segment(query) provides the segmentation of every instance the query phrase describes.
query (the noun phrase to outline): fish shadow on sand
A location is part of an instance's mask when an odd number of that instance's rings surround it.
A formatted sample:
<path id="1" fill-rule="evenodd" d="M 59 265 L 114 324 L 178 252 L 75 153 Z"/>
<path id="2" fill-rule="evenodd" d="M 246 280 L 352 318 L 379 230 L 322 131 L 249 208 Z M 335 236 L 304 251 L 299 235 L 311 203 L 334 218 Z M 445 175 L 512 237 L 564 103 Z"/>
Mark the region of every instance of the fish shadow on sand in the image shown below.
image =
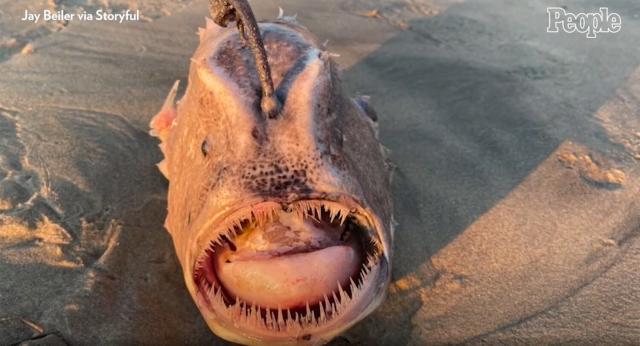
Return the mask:
<path id="1" fill-rule="evenodd" d="M 418 279 L 419 288 L 438 286 L 440 280 L 454 286 L 475 284 L 461 275 L 441 271 L 432 265 L 431 257 L 452 243 L 482 216 L 508 196 L 565 142 L 573 141 L 599 152 L 621 152 L 621 146 L 611 141 L 600 123 L 591 119 L 600 107 L 610 99 L 638 65 L 638 59 L 621 59 L 609 62 L 617 67 L 594 71 L 594 64 L 619 43 L 603 40 L 596 42 L 600 53 L 594 54 L 593 46 L 576 44 L 571 36 L 552 36 L 538 29 L 539 23 L 545 23 L 544 12 L 532 18 L 526 5 L 516 6 L 504 16 L 513 16 L 524 24 L 504 31 L 504 17 L 486 19 L 492 14 L 501 13 L 500 5 L 480 5 L 460 3 L 435 17 L 412 21 L 408 30 L 403 31 L 347 70 L 344 79 L 350 89 L 371 96 L 371 102 L 379 115 L 381 141 L 391 149 L 391 159 L 397 167 L 393 180 L 394 210 L 397 223 L 394 242 L 394 278 L 403 286 L 402 278 Z M 423 304 L 425 293 L 414 290 L 398 293 L 399 289 L 392 287 L 390 297 L 379 311 L 334 344 L 364 340 L 380 342 L 418 342 L 412 336 L 412 318 Z M 519 317 L 495 328 L 511 324 L 537 311 L 525 309 Z M 436 320 L 437 327 L 445 334 L 452 326 Z M 495 242 L 495 247 L 509 251 L 510 244 Z M 566 51 L 552 49 L 559 46 L 568 47 Z M 632 40 L 632 35 L 618 39 Z M 602 75 L 612 77 L 604 82 Z"/>

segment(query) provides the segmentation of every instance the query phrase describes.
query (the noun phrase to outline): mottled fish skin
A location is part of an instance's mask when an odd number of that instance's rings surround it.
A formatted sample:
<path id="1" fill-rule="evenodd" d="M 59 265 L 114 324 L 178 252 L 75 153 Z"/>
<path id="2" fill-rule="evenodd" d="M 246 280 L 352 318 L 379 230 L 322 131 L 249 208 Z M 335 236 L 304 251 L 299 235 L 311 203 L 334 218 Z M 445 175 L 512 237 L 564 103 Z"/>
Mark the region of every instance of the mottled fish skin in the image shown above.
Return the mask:
<path id="1" fill-rule="evenodd" d="M 390 192 L 390 166 L 387 161 L 385 148 L 378 142 L 375 116 L 365 98 L 353 99 L 345 95 L 341 86 L 339 70 L 330 55 L 305 28 L 294 22 L 285 19 L 260 25 L 277 95 L 282 104 L 280 114 L 272 120 L 260 113 L 260 84 L 250 52 L 244 49 L 236 29 L 218 27 L 208 20 L 206 28 L 199 30 L 200 44 L 191 60 L 188 85 L 182 99 L 174 106 L 177 83 L 172 89 L 163 108 L 151 121 L 152 134 L 160 138 L 160 147 L 165 157 L 158 167 L 169 180 L 168 211 L 165 226 L 173 238 L 177 255 L 183 268 L 186 285 L 197 303 L 193 272 L 198 256 L 215 236 L 210 234 L 213 221 L 222 219 L 232 211 L 266 201 L 285 204 L 302 199 L 315 199 L 333 201 L 352 207 L 357 206 L 369 215 L 381 244 L 383 266 L 375 284 L 357 311 L 349 312 L 349 320 L 307 335 L 257 336 L 237 325 L 230 323 L 198 304 L 207 322 L 215 333 L 229 340 L 249 344 L 271 343 L 275 344 L 324 343 L 366 316 L 383 301 L 389 279 L 393 222 Z"/>

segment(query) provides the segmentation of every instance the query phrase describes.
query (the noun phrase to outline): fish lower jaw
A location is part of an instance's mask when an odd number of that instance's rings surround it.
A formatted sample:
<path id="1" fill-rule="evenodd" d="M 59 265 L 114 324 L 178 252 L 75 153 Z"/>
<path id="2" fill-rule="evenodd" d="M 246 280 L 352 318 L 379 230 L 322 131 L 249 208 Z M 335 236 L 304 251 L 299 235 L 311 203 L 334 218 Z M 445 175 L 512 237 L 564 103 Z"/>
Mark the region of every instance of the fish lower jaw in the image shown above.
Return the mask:
<path id="1" fill-rule="evenodd" d="M 388 265 L 375 232 L 359 210 L 347 208 L 334 202 L 307 200 L 283 207 L 263 203 L 233 214 L 221 224 L 232 225 L 212 239 L 194 265 L 193 274 L 196 301 L 205 318 L 215 332 L 229 340 L 245 343 L 275 344 L 316 343 L 329 340 L 368 314 L 381 301 L 389 278 Z"/>
<path id="2" fill-rule="evenodd" d="M 347 290 L 340 285 L 328 296 L 319 302 L 306 304 L 303 309 L 271 309 L 248 303 L 240 299 L 230 302 L 226 301 L 224 288 L 214 285 L 207 290 L 198 290 L 195 297 L 196 302 L 209 327 L 220 337 L 233 342 L 249 345 L 293 345 L 308 344 L 313 345 L 324 344 L 351 327 L 375 310 L 384 299 L 387 283 L 377 279 L 388 267 L 386 263 L 378 263 L 365 273 L 365 279 L 355 290 L 352 285 Z"/>

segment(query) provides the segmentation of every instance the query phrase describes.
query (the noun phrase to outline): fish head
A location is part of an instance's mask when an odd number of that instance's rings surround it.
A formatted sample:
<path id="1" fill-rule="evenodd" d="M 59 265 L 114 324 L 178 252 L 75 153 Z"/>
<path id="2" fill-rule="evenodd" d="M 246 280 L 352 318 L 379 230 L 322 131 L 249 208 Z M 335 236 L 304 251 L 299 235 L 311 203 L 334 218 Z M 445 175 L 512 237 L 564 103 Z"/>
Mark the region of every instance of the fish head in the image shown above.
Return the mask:
<path id="1" fill-rule="evenodd" d="M 303 26 L 286 21 L 260 23 L 277 97 L 282 105 L 277 118 L 265 117 L 260 110 L 260 84 L 252 56 L 235 30 L 217 27 L 210 22 L 200 33 L 200 44 L 191 61 L 188 86 L 181 100 L 175 106 L 176 83 L 162 110 L 151 122 L 152 133 L 161 139 L 160 147 L 166 159 L 158 165 L 169 180 L 168 213 L 165 225 L 172 237 L 188 289 L 210 328 L 218 335 L 228 340 L 245 344 L 319 344 L 327 342 L 371 313 L 384 299 L 391 271 L 392 208 L 389 190 L 390 171 L 383 147 L 378 143 L 376 125 L 364 98 L 353 99 L 346 96 L 340 82 L 340 73 L 331 56 Z"/>

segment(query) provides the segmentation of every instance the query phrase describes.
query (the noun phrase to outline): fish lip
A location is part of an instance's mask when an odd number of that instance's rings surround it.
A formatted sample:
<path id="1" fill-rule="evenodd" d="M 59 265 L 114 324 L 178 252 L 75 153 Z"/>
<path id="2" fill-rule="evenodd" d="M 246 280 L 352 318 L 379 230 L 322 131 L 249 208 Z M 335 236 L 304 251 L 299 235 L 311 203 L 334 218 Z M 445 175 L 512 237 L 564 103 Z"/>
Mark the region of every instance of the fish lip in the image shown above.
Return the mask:
<path id="1" fill-rule="evenodd" d="M 281 345 L 292 344 L 323 344 L 346 330 L 367 316 L 380 305 L 386 296 L 386 290 L 391 278 L 390 249 L 383 232 L 392 230 L 385 228 L 377 214 L 370 208 L 352 196 L 344 194 L 313 193 L 309 194 L 276 198 L 268 197 L 257 197 L 232 208 L 226 208 L 225 212 L 220 213 L 198 228 L 195 239 L 200 244 L 191 251 L 185 273 L 185 279 L 189 280 L 188 285 L 203 316 L 211 329 L 224 338 L 228 340 L 245 344 L 276 344 Z M 209 302 L 194 285 L 193 276 L 199 257 L 203 254 L 213 235 L 207 236 L 206 232 L 211 230 L 211 225 L 220 224 L 235 214 L 247 209 L 260 205 L 267 205 L 272 203 L 281 207 L 302 201 L 324 201 L 342 204 L 366 217 L 373 229 L 373 233 L 382 247 L 378 262 L 374 266 L 376 272 L 366 289 L 355 304 L 350 307 L 347 312 L 335 318 L 319 332 L 307 339 L 307 335 L 289 335 L 285 333 L 278 335 L 272 334 L 265 336 L 264 332 L 250 333 L 216 312 Z"/>
<path id="2" fill-rule="evenodd" d="M 294 194 L 284 197 L 278 197 L 258 196 L 250 199 L 246 202 L 241 204 L 231 204 L 223 208 L 225 211 L 212 217 L 196 230 L 193 240 L 197 245 L 188 252 L 187 260 L 191 273 L 196 265 L 197 258 L 205 251 L 213 237 L 207 232 L 211 230 L 212 225 L 220 224 L 235 214 L 258 205 L 270 203 L 278 204 L 282 207 L 298 202 L 307 200 L 316 201 L 326 201 L 341 204 L 353 210 L 359 211 L 361 215 L 366 216 L 370 224 L 374 226 L 375 230 L 375 235 L 384 247 L 384 255 L 389 263 L 390 250 L 385 240 L 384 227 L 375 212 L 366 206 L 366 204 L 351 196 L 343 193 L 308 193 L 310 194 L 298 195 Z"/>
<path id="3" fill-rule="evenodd" d="M 208 326 L 220 337 L 226 340 L 245 345 L 320 345 L 325 344 L 352 327 L 369 315 L 380 306 L 387 296 L 387 289 L 390 279 L 389 263 L 383 258 L 375 268 L 379 270 L 369 286 L 356 303 L 350 307 L 349 311 L 335 318 L 318 330 L 308 330 L 303 333 L 291 334 L 276 331 L 272 332 L 267 332 L 259 330 L 249 332 L 231 320 L 222 318 L 215 310 L 211 308 L 208 301 L 199 292 L 193 297 Z M 380 274 L 387 274 L 382 281 Z M 361 298 L 366 296 L 370 299 Z"/>

